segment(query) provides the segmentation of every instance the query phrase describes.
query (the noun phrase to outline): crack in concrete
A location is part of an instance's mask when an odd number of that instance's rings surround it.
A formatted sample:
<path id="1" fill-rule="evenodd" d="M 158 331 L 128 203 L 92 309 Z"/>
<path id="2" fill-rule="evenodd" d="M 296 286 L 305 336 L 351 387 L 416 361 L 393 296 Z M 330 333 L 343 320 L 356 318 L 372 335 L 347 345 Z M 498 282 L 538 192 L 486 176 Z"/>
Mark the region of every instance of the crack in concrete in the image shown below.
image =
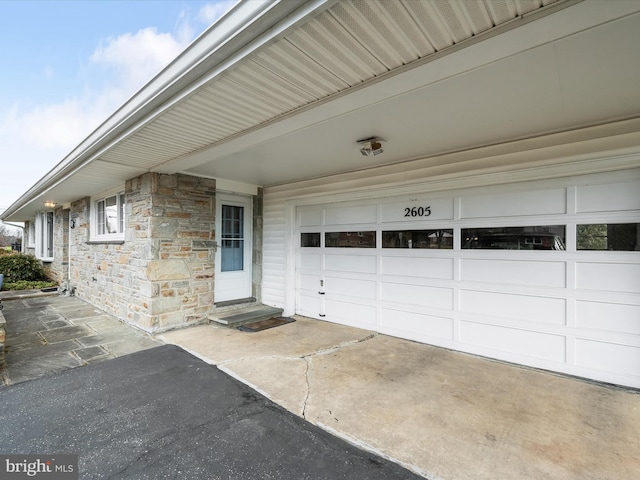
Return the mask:
<path id="1" fill-rule="evenodd" d="M 310 364 L 312 360 L 312 356 L 308 356 L 304 358 L 306 364 L 306 368 L 304 376 L 306 385 L 306 393 L 303 401 L 302 410 L 301 414 L 302 418 L 306 419 L 306 410 L 308 401 L 310 394 L 310 387 L 309 378 Z"/>
<path id="2" fill-rule="evenodd" d="M 221 370 L 258 391 L 262 394 L 270 398 L 266 392 L 254 385 L 231 370 L 228 366 L 236 362 L 268 360 L 305 360 L 305 366 L 304 378 L 306 390 L 302 404 L 301 414 L 302 418 L 307 419 L 306 414 L 306 410 L 311 392 L 310 376 L 313 357 L 329 354 L 350 346 L 365 342 L 378 336 L 378 332 L 373 332 L 363 337 L 333 345 L 327 348 L 296 356 L 284 355 L 274 355 L 250 356 L 226 360 L 214 364 Z M 212 363 L 209 359 L 208 363 Z"/>
<path id="3" fill-rule="evenodd" d="M 220 367 L 223 367 L 233 363 L 246 361 L 261 360 L 274 360 L 278 359 L 293 360 L 297 360 L 304 359 L 306 355 L 304 356 L 296 356 L 274 355 L 263 355 L 261 356 L 251 356 L 235 358 L 218 362 L 213 364 Z M 207 362 L 211 364 L 211 361 Z"/>
<path id="4" fill-rule="evenodd" d="M 280 355 L 276 354 L 272 355 L 250 356 L 234 358 L 213 363 L 218 366 L 225 366 L 232 363 L 250 360 L 257 360 L 282 359 L 297 360 L 301 359 L 304 360 L 307 358 L 320 355 L 325 355 L 346 347 L 367 341 L 377 336 L 378 332 L 372 332 L 372 333 L 364 337 L 354 340 L 347 341 L 321 350 L 314 351 L 300 355 Z M 212 363 L 209 359 L 208 363 Z"/>
<path id="5" fill-rule="evenodd" d="M 349 346 L 364 342 L 372 339 L 377 336 L 378 336 L 378 332 L 371 332 L 370 334 L 361 338 L 344 342 L 322 350 L 319 350 L 303 356 L 300 358 L 303 358 L 321 355 L 325 355 Z"/>
<path id="6" fill-rule="evenodd" d="M 314 356 L 325 355 L 337 351 L 346 347 L 367 341 L 372 339 L 378 335 L 377 331 L 372 333 L 364 337 L 355 340 L 344 342 L 326 349 L 317 351 L 302 357 L 301 358 L 305 360 L 306 366 L 304 377 L 306 385 L 306 393 L 303 402 L 301 418 L 307 419 L 306 414 L 306 410 L 311 392 L 311 386 L 309 377 L 311 369 L 311 364 Z"/>

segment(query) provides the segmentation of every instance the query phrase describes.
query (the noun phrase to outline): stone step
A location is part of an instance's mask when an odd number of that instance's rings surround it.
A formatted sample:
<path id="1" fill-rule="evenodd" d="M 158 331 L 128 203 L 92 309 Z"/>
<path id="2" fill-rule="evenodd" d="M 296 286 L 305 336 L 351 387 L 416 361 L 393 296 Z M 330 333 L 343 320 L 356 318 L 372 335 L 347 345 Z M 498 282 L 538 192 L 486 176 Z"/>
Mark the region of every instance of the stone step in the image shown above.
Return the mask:
<path id="1" fill-rule="evenodd" d="M 212 322 L 232 328 L 282 316 L 283 309 L 260 304 L 256 305 L 254 304 L 249 306 L 223 311 L 215 311 L 207 317 Z"/>

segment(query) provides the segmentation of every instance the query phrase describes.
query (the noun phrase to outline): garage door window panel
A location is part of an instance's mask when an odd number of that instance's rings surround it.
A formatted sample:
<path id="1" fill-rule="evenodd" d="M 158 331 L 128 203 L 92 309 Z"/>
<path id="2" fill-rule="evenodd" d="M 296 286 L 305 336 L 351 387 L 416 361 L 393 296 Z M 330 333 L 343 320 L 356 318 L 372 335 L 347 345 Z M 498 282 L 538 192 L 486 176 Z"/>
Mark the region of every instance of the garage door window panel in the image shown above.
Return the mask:
<path id="1" fill-rule="evenodd" d="M 435 230 L 404 230 L 382 231 L 382 248 L 388 248 L 411 249 L 453 249 L 453 229 L 443 229 Z"/>
<path id="2" fill-rule="evenodd" d="M 317 248 L 321 246 L 320 243 L 321 236 L 320 233 L 301 233 L 300 242 L 301 247 L 310 248 Z"/>
<path id="3" fill-rule="evenodd" d="M 478 228 L 470 228 L 462 229 L 463 249 L 522 250 L 548 250 L 565 251 L 565 225 L 548 225 L 546 226 L 506 227 Z"/>
<path id="4" fill-rule="evenodd" d="M 624 224 L 583 224 L 577 226 L 577 250 L 583 250 L 633 251 L 640 251 L 640 223 L 628 223 Z"/>
<path id="5" fill-rule="evenodd" d="M 340 232 L 325 232 L 325 247 L 334 248 L 376 248 L 376 231 L 361 231 L 349 232 L 342 231 Z"/>

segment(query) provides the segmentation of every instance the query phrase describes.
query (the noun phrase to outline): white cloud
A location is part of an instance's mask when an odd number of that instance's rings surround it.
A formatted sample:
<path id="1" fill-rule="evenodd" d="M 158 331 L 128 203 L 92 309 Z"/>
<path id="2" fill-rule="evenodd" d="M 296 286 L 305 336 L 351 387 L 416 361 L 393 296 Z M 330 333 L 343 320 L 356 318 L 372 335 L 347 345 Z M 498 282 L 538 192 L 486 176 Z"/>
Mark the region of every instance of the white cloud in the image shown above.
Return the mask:
<path id="1" fill-rule="evenodd" d="M 209 25 L 213 23 L 223 16 L 237 1 L 235 0 L 225 0 L 206 5 L 199 10 L 197 18 L 202 22 Z"/>
<path id="2" fill-rule="evenodd" d="M 146 83 L 181 52 L 186 46 L 186 42 L 177 39 L 170 34 L 157 32 L 155 28 L 146 28 L 134 34 L 127 33 L 115 38 L 109 39 L 95 50 L 91 57 L 92 62 L 108 68 L 114 76 L 114 85 L 118 89 L 132 94 Z"/>
<path id="3" fill-rule="evenodd" d="M 43 105 L 38 106 L 28 111 L 22 112 L 16 104 L 3 121 L 2 131 L 11 138 L 27 145 L 46 150 L 70 149 L 77 144 L 89 133 L 87 129 L 98 122 L 102 112 L 96 104 L 87 104 L 76 98 L 66 100 L 59 104 Z"/>
<path id="4" fill-rule="evenodd" d="M 65 120 L 70 119 L 74 121 L 77 116 L 77 106 L 70 102 L 61 105 L 52 105 L 21 112 L 20 106 L 15 104 L 0 116 L 0 163 L 2 170 L 0 177 L 0 211 L 14 202 L 52 168 L 70 149 L 69 145 L 79 142 L 80 136 L 73 133 L 79 128 L 67 124 Z"/>
<path id="5" fill-rule="evenodd" d="M 29 148 L 43 151 L 52 150 L 69 152 L 87 136 L 128 98 L 139 89 L 174 58 L 185 46 L 168 34 L 159 34 L 153 29 L 144 29 L 135 34 L 125 34 L 109 40 L 94 51 L 91 59 L 102 71 L 104 80 L 101 89 L 97 90 L 92 86 L 88 86 L 77 94 L 58 103 L 38 105 L 24 110 L 18 102 L 12 105 L 0 119 L 0 137 L 6 142 L 16 143 Z"/>
<path id="6" fill-rule="evenodd" d="M 232 7 L 236 4 L 238 0 L 217 0 L 200 8 L 196 15 L 192 16 L 188 7 L 182 10 L 176 22 L 175 35 L 177 39 L 186 45 L 196 37 L 196 32 L 200 32 L 209 27 L 225 14 Z"/>

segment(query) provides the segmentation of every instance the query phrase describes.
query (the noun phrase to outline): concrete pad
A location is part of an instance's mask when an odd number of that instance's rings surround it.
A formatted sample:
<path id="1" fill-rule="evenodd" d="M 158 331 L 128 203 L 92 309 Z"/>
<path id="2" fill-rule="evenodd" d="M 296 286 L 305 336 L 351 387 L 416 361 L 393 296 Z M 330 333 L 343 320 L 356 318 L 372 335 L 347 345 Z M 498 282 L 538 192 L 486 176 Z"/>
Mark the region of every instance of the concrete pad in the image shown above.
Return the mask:
<path id="1" fill-rule="evenodd" d="M 304 412 L 309 391 L 308 384 L 306 379 L 308 367 L 307 359 L 300 358 L 272 358 L 262 358 L 259 362 L 255 358 L 233 361 L 221 366 L 220 369 L 260 392 L 276 403 L 297 415 L 304 417 Z"/>
<path id="2" fill-rule="evenodd" d="M 375 334 L 369 331 L 317 321 L 301 317 L 296 317 L 296 322 L 257 332 L 241 332 L 235 329 L 205 325 L 165 333 L 157 337 L 164 342 L 179 345 L 204 357 L 212 364 L 226 364 L 232 361 L 250 358 L 260 358 L 273 356 L 301 358 L 308 355 L 329 349 L 358 342 L 371 337 Z"/>
<path id="3" fill-rule="evenodd" d="M 313 423 L 329 426 L 334 430 L 358 439 L 401 461 L 418 467 L 432 476 L 447 479 L 524 478 L 567 479 L 632 478 L 640 466 L 640 396 L 588 383 L 383 336 L 378 336 L 368 341 L 343 348 L 329 354 L 313 356 L 308 377 L 309 395 L 306 407 L 306 418 Z"/>
<path id="4" fill-rule="evenodd" d="M 462 480 L 501 479 L 632 479 L 640 469 L 640 392 L 613 387 L 499 362 L 431 346 L 319 321 L 297 317 L 295 323 L 256 333 L 202 326 L 165 334 L 160 337 L 163 341 L 178 344 L 258 390 L 282 406 L 329 431 L 393 460 L 430 479 Z"/>
<path id="5" fill-rule="evenodd" d="M 306 377 L 308 365 L 305 357 L 350 344 L 357 343 L 372 337 L 374 333 L 369 331 L 317 321 L 302 317 L 296 317 L 296 322 L 257 332 L 242 332 L 236 329 L 205 325 L 170 332 L 157 336 L 162 341 L 180 346 L 211 363 L 218 365 L 225 372 L 240 379 L 283 407 L 299 415 L 303 416 L 308 391 Z"/>

